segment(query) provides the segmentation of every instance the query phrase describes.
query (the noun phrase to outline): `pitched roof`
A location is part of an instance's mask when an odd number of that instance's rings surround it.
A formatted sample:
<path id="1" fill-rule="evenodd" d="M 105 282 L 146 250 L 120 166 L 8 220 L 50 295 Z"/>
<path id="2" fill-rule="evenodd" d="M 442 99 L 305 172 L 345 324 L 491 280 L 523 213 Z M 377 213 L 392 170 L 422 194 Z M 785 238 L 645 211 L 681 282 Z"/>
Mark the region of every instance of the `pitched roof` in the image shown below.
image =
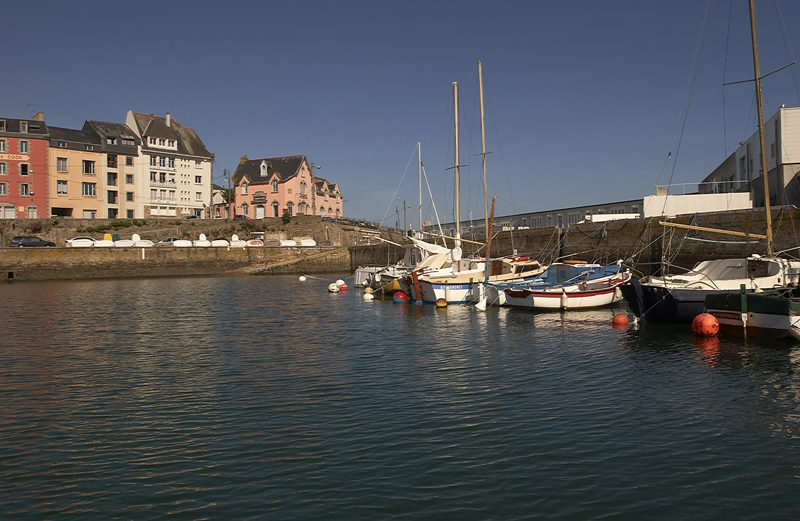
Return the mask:
<path id="1" fill-rule="evenodd" d="M 247 159 L 240 162 L 235 171 L 233 177 L 233 183 L 238 185 L 246 174 L 252 184 L 267 184 L 274 174 L 278 176 L 281 183 L 297 175 L 305 159 L 305 155 L 295 155 L 293 156 L 287 156 L 270 158 Z M 261 177 L 261 166 L 262 162 L 266 162 L 267 166 L 267 177 Z"/>
<path id="2" fill-rule="evenodd" d="M 138 144 L 140 140 L 130 128 L 125 124 L 91 120 L 87 120 L 84 129 L 88 124 L 102 139 L 115 138 L 128 139 L 133 140 Z"/>
<path id="3" fill-rule="evenodd" d="M 176 140 L 178 153 L 191 156 L 213 158 L 213 154 L 208 151 L 194 129 L 182 126 L 175 118 L 171 117 L 169 127 L 166 121 L 166 117 L 133 112 L 134 120 L 142 137 L 142 146 L 143 150 L 163 152 L 162 149 L 148 147 L 146 137 L 172 139 Z"/>
<path id="4" fill-rule="evenodd" d="M 99 142 L 98 138 L 86 133 L 81 130 L 64 128 L 60 127 L 49 126 L 50 139 L 54 141 L 62 141 L 78 143 L 98 144 Z"/>
<path id="5" fill-rule="evenodd" d="M 20 133 L 20 122 L 28 122 L 28 131 L 22 134 L 29 134 L 35 138 L 43 138 L 48 132 L 48 127 L 44 121 L 28 119 L 22 119 L 6 118 L 0 117 L 1 119 L 5 121 L 5 132 L 10 133 Z"/>

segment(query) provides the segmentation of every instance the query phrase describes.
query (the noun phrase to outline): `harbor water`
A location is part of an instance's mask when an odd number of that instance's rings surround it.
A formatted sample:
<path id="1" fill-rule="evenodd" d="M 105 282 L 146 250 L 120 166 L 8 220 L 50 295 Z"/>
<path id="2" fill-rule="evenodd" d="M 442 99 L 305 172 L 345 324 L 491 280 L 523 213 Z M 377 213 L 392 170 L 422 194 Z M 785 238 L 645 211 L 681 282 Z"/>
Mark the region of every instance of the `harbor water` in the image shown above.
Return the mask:
<path id="1" fill-rule="evenodd" d="M 326 288 L 336 276 L 300 282 L 296 276 L 196 278 L 13 283 L 0 287 L 3 300 L 0 357 L 0 519 L 210 519 L 341 520 L 632 519 L 800 519 L 800 344 L 727 335 L 709 339 L 694 338 L 688 325 L 611 328 L 616 309 L 538 313 L 490 307 L 485 313 L 468 306 L 437 307 L 362 300 L 359 290 L 330 295 Z"/>

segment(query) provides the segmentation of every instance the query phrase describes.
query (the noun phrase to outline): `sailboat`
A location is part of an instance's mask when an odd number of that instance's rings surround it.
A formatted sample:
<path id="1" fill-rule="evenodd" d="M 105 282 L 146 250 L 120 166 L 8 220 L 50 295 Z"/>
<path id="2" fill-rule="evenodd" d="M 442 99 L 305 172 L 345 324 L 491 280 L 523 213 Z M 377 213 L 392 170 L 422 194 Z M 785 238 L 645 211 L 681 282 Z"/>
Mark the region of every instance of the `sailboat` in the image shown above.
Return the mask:
<path id="1" fill-rule="evenodd" d="M 522 281 L 539 275 L 544 269 L 538 261 L 527 258 L 497 259 L 493 262 L 488 261 L 489 249 L 492 233 L 489 217 L 486 178 L 486 158 L 484 125 L 482 63 L 477 60 L 479 83 L 481 119 L 481 132 L 485 220 L 485 232 L 487 252 L 487 259 L 463 259 L 454 255 L 448 268 L 415 275 L 414 287 L 419 289 L 423 302 L 435 302 L 442 298 L 449 303 L 463 303 L 482 302 L 481 309 L 485 309 L 486 300 L 485 293 L 485 284 L 498 281 Z M 458 107 L 458 82 L 453 82 L 455 137 L 455 181 L 456 243 L 455 252 L 460 253 L 461 238 L 460 233 L 459 170 Z"/>
<path id="2" fill-rule="evenodd" d="M 731 313 L 741 313 L 731 304 L 740 300 L 725 297 L 726 294 L 736 294 L 743 292 L 745 296 L 767 290 L 776 290 L 796 286 L 800 278 L 800 261 L 789 260 L 775 256 L 772 247 L 772 229 L 768 174 L 766 160 L 760 70 L 758 56 L 754 1 L 749 1 L 760 146 L 761 168 L 764 187 L 764 199 L 766 223 L 766 234 L 758 237 L 766 239 L 767 256 L 754 255 L 744 258 L 717 259 L 700 262 L 687 273 L 676 275 L 650 276 L 640 280 L 633 280 L 621 288 L 624 298 L 635 315 L 650 321 L 690 321 L 705 310 L 719 317 L 729 317 Z M 730 234 L 744 234 L 735 231 L 719 231 Z M 680 225 L 686 229 L 695 227 Z M 660 223 L 664 225 L 674 225 L 670 223 Z"/>

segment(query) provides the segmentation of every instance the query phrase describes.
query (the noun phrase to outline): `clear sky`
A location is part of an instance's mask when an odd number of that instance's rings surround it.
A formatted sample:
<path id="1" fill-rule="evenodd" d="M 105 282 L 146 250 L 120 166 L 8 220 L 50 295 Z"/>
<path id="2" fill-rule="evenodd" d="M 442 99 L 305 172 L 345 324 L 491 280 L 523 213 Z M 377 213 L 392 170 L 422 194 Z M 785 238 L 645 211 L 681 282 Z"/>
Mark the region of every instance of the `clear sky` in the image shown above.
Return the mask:
<path id="1" fill-rule="evenodd" d="M 3 45 L 0 116 L 23 118 L 42 110 L 49 125 L 81 129 L 85 119 L 123 122 L 127 110 L 173 116 L 185 126 L 193 127 L 215 157 L 215 182 L 224 185 L 223 170 L 234 170 L 243 153 L 251 158 L 302 154 L 320 166 L 319 175 L 339 184 L 345 198 L 345 215 L 393 224 L 406 201 L 409 221 L 416 226 L 418 213 L 416 143 L 421 140 L 423 161 L 442 220 L 453 219 L 453 148 L 452 81 L 459 81 L 462 182 L 462 218 L 483 219 L 476 59 L 483 62 L 489 194 L 497 197 L 497 215 L 638 198 L 653 193 L 656 184 L 698 182 L 755 130 L 753 84 L 723 87 L 721 83 L 753 78 L 747 1 L 716 0 L 710 15 L 696 82 L 691 80 L 708 5 L 705 0 L 551 1 L 269 1 L 265 2 L 139 1 L 131 3 L 4 0 L 2 9 Z M 756 0 L 762 75 L 792 62 L 793 46 L 800 45 L 800 1 Z M 781 105 L 798 106 L 800 76 L 796 66 L 764 79 L 765 119 Z M 685 112 L 688 116 L 679 153 L 674 161 Z M 424 195 L 424 219 L 432 219 L 429 199 Z M 687 89 L 695 85 L 687 112 Z M 781 23 L 794 41 L 786 42 Z"/>

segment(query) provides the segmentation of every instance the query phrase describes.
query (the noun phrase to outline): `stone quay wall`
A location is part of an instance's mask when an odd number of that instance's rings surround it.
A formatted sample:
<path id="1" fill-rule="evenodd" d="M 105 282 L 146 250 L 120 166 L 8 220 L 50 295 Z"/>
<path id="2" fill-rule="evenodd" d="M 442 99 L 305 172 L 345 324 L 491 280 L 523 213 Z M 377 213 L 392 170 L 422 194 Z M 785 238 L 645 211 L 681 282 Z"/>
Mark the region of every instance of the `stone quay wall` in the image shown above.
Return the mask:
<path id="1" fill-rule="evenodd" d="M 340 273 L 349 271 L 350 259 L 347 248 L 331 247 L 291 248 L 259 247 L 237 248 L 194 247 L 188 248 L 162 247 L 140 248 L 3 248 L 0 252 L 0 280 L 12 281 L 155 277 L 308 273 Z"/>
<path id="2" fill-rule="evenodd" d="M 558 259 L 570 259 L 611 263 L 622 259 L 638 273 L 644 275 L 657 272 L 664 259 L 679 273 L 680 268 L 689 269 L 699 261 L 727 257 L 745 257 L 752 254 L 765 254 L 767 249 L 765 240 L 699 231 L 691 231 L 659 225 L 661 221 L 764 235 L 766 228 L 766 216 L 763 209 L 746 210 L 681 216 L 676 218 L 625 219 L 596 223 L 583 223 L 564 228 L 540 228 L 497 232 L 491 244 L 491 256 L 496 257 L 516 254 L 548 262 Z M 786 206 L 772 209 L 773 252 L 786 251 L 788 256 L 800 257 L 800 208 Z M 362 265 L 387 265 L 387 245 L 351 248 L 352 268 Z M 465 242 L 462 245 L 465 257 L 472 254 L 485 255 L 485 250 L 480 246 Z M 390 262 L 395 262 L 403 258 L 402 248 L 390 249 Z M 466 239 L 483 242 L 483 236 L 466 235 Z"/>

